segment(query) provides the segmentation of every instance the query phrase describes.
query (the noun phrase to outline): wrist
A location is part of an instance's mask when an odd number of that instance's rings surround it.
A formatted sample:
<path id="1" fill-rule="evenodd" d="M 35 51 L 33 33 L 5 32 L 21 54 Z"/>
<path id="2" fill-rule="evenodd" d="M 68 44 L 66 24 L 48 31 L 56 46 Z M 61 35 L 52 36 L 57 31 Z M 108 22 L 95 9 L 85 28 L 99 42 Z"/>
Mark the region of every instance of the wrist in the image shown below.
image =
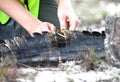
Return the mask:
<path id="1" fill-rule="evenodd" d="M 57 5 L 62 4 L 70 4 L 70 0 L 57 0 L 55 1 L 59 4 Z"/>

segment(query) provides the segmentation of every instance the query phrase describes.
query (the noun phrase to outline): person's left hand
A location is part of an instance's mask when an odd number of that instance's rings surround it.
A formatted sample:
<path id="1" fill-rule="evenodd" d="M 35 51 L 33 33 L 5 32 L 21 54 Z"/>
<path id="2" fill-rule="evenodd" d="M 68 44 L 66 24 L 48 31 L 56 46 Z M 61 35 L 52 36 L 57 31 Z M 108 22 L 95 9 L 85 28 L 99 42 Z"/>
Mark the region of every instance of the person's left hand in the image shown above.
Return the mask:
<path id="1" fill-rule="evenodd" d="M 73 9 L 70 3 L 70 0 L 65 0 L 60 2 L 59 1 L 58 8 L 58 16 L 60 23 L 61 30 L 62 29 L 75 30 L 77 26 L 78 27 L 80 24 L 80 22 Z"/>

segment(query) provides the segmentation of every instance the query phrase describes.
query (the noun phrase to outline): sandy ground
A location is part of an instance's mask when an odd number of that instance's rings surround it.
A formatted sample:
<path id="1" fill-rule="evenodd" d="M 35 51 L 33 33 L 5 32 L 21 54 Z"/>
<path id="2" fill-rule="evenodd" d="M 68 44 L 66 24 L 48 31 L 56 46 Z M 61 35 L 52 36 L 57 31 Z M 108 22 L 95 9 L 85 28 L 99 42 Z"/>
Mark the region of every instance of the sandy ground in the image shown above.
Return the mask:
<path id="1" fill-rule="evenodd" d="M 85 69 L 87 68 L 84 68 L 80 65 L 75 65 L 75 62 L 74 61 L 71 61 L 64 63 L 61 67 L 57 68 L 35 68 L 37 69 L 28 68 L 26 69 L 22 68 L 17 71 L 19 71 L 19 75 L 21 75 L 21 77 L 16 80 L 19 82 L 120 82 L 120 69 L 116 68 L 104 63 L 105 64 L 101 64 L 101 66 L 96 70 L 92 70 L 86 71 Z"/>

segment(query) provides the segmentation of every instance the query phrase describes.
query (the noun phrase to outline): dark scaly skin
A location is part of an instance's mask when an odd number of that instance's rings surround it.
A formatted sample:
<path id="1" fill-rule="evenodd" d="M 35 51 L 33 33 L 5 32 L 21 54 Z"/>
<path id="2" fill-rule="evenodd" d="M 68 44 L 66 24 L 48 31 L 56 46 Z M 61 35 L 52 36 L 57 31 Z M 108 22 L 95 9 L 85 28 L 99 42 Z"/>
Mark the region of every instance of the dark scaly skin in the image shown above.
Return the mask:
<path id="1" fill-rule="evenodd" d="M 0 54 L 3 55 L 7 54 L 6 53 L 10 55 L 11 54 L 15 55 L 17 58 L 18 62 L 22 62 L 23 63 L 27 62 L 44 61 L 54 61 L 63 60 L 80 59 L 78 58 L 82 55 L 89 55 L 90 53 L 90 52 L 86 47 L 86 46 L 90 48 L 95 51 L 95 53 L 99 55 L 99 56 L 104 55 L 104 40 L 105 36 L 104 35 L 99 33 L 97 34 L 88 33 L 85 34 L 79 31 L 66 31 L 66 33 L 64 32 L 57 32 L 65 36 L 64 38 L 58 35 L 59 34 L 53 35 L 49 33 L 43 33 L 43 35 L 35 34 L 35 37 L 16 37 L 13 39 L 5 40 L 5 43 L 1 44 L 0 46 L 2 50 L 0 50 L 1 52 Z M 6 48 L 3 47 L 5 46 Z M 2 49 L 3 48 L 5 49 Z"/>

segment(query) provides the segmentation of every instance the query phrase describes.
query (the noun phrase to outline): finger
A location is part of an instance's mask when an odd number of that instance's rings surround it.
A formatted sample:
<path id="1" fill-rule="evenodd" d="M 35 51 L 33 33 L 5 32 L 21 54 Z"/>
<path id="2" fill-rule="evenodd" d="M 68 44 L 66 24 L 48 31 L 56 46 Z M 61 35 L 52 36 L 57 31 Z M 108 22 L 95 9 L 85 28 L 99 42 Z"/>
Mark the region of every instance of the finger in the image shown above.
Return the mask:
<path id="1" fill-rule="evenodd" d="M 48 25 L 47 27 L 43 27 L 42 32 L 51 32 L 49 28 L 48 29 Z"/>
<path id="2" fill-rule="evenodd" d="M 37 33 L 43 34 L 41 33 L 43 32 L 50 32 L 50 31 L 47 25 L 45 24 L 40 24 L 42 25 L 38 26 L 34 32 Z"/>
<path id="3" fill-rule="evenodd" d="M 76 21 L 71 21 L 70 24 L 70 29 L 68 29 L 74 31 L 78 26 L 79 28 L 80 22 L 79 20 L 74 20 Z"/>
<path id="4" fill-rule="evenodd" d="M 73 30 L 77 30 L 80 26 L 80 20 L 77 20 L 75 29 Z"/>
<path id="5" fill-rule="evenodd" d="M 76 27 L 76 22 L 75 21 L 71 21 L 70 23 L 70 27 L 69 30 L 73 31 Z"/>
<path id="6" fill-rule="evenodd" d="M 48 27 L 50 31 L 51 32 L 55 32 L 56 30 L 56 28 L 53 24 L 49 23 L 48 22 Z"/>
<path id="7" fill-rule="evenodd" d="M 70 20 L 68 18 L 66 21 L 66 29 L 69 30 L 70 26 Z"/>
<path id="8" fill-rule="evenodd" d="M 34 31 L 30 34 L 33 38 L 35 33 L 39 33 L 42 34 L 42 31 L 40 27 L 38 27 L 34 30 L 32 30 Z"/>
<path id="9" fill-rule="evenodd" d="M 67 23 L 66 18 L 59 18 L 61 30 L 64 29 L 69 29 L 67 27 Z"/>

